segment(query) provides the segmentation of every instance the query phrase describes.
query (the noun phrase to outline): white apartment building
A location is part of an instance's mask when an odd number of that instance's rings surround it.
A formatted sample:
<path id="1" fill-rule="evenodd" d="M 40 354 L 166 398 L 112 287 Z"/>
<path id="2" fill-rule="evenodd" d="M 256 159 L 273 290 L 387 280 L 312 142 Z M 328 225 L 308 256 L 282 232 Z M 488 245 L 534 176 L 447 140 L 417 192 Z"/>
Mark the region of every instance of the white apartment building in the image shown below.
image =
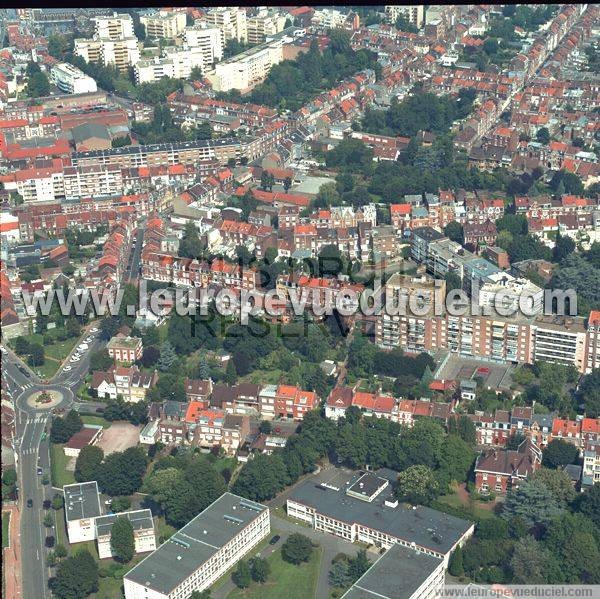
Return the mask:
<path id="1" fill-rule="evenodd" d="M 266 12 L 262 14 L 248 19 L 247 22 L 247 33 L 248 43 L 254 45 L 264 43 L 268 36 L 272 36 L 282 31 L 285 27 L 286 17 L 279 14 L 272 14 Z"/>
<path id="2" fill-rule="evenodd" d="M 95 80 L 85 74 L 79 69 L 68 63 L 58 63 L 51 68 L 50 75 L 51 81 L 63 92 L 71 94 L 92 93 L 97 91 L 97 85 Z"/>
<path id="3" fill-rule="evenodd" d="M 129 571 L 123 579 L 126 599 L 188 599 L 193 591 L 202 591 L 208 588 L 270 533 L 269 509 L 263 505 L 226 492 L 158 548 Z"/>
<path id="4" fill-rule="evenodd" d="M 209 70 L 213 64 L 223 59 L 224 38 L 222 30 L 217 27 L 205 27 L 201 25 L 195 25 L 185 29 L 184 36 L 184 43 L 187 47 L 200 49 L 204 57 L 204 70 Z"/>
<path id="5" fill-rule="evenodd" d="M 562 364 L 573 364 L 579 372 L 585 372 L 587 355 L 587 336 L 585 328 L 579 320 L 566 316 L 544 316 L 537 318 L 533 326 L 534 330 L 534 361 L 543 361 Z"/>
<path id="6" fill-rule="evenodd" d="M 64 197 L 64 183 L 62 167 L 58 165 L 59 161 L 53 161 L 52 165 L 47 167 L 23 169 L 15 173 L 15 178 L 14 182 L 4 183 L 7 190 L 16 190 L 23 198 L 25 204 L 34 204 L 56 202 L 60 202 Z"/>
<path id="7" fill-rule="evenodd" d="M 144 25 L 146 32 L 146 36 L 150 38 L 156 38 L 175 39 L 182 34 L 186 26 L 186 14 L 183 12 L 177 12 L 159 11 L 157 13 L 140 17 L 140 22 Z"/>
<path id="8" fill-rule="evenodd" d="M 140 54 L 137 37 L 130 37 L 117 40 L 97 38 L 87 39 L 76 39 L 74 46 L 74 53 L 83 57 L 86 62 L 97 62 L 107 65 L 114 65 L 121 71 L 126 71 L 128 67 L 133 66 L 139 62 L 140 58 Z"/>
<path id="9" fill-rule="evenodd" d="M 400 15 L 404 16 L 408 21 L 419 29 L 422 27 L 424 19 L 424 5 L 385 5 L 385 12 L 390 22 L 394 24 Z"/>
<path id="10" fill-rule="evenodd" d="M 95 480 L 90 482 L 71 484 L 63 487 L 65 516 L 67 525 L 67 531 L 70 544 L 92 540 L 95 538 L 95 519 L 102 514 L 97 483 Z"/>
<path id="11" fill-rule="evenodd" d="M 131 15 L 123 13 L 121 14 L 114 13 L 110 16 L 98 16 L 93 19 L 95 29 L 94 32 L 94 37 L 109 40 L 118 40 L 126 38 L 131 38 L 135 37 L 133 21 Z"/>
<path id="12" fill-rule="evenodd" d="M 247 28 L 247 19 L 246 12 L 243 8 L 237 7 L 215 7 L 207 11 L 205 18 L 207 23 L 220 29 L 223 34 L 224 43 L 231 39 L 236 39 L 237 41 L 246 43 L 248 41 Z"/>
<path id="13" fill-rule="evenodd" d="M 64 195 L 65 199 L 70 200 L 84 198 L 96 198 L 120 195 L 124 193 L 124 188 L 122 172 L 121 168 L 117 165 L 108 165 L 96 164 L 94 165 L 75 167 L 64 167 L 63 171 L 64 185 Z"/>
<path id="14" fill-rule="evenodd" d="M 207 77 L 211 82 L 215 91 L 227 91 L 232 89 L 249 90 L 264 80 L 273 65 L 280 63 L 283 59 L 282 40 L 276 41 L 251 48 L 245 52 L 229 59 L 218 63 L 213 71 L 207 73 Z"/>
<path id="15" fill-rule="evenodd" d="M 156 538 L 151 510 L 149 509 L 141 509 L 103 516 L 95 517 L 95 537 L 97 541 L 98 554 L 100 559 L 110 558 L 114 556 L 111 546 L 111 537 L 112 527 L 118 517 L 126 517 L 132 524 L 134 531 L 134 537 L 135 553 L 147 553 L 156 549 Z"/>
<path id="16" fill-rule="evenodd" d="M 597 449 L 586 449 L 583 453 L 582 485 L 590 487 L 589 486 L 600 483 L 600 451 Z"/>
<path id="17" fill-rule="evenodd" d="M 311 22 L 320 27 L 328 29 L 342 28 L 346 22 L 347 14 L 335 9 L 322 9 L 317 11 L 316 9 Z"/>
<path id="18" fill-rule="evenodd" d="M 507 273 L 502 272 L 488 275 L 489 282 L 484 283 L 478 290 L 478 306 L 494 307 L 512 312 L 516 312 L 522 305 L 531 315 L 538 314 L 542 311 L 544 290 L 527 279 L 514 277 Z"/>

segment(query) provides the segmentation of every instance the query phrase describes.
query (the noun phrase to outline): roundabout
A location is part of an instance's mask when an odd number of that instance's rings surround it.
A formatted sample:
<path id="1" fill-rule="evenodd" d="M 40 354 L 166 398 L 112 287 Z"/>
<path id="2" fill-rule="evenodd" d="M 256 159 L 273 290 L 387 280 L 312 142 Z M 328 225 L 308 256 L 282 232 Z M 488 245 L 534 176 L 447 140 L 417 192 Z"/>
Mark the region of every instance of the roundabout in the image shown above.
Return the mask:
<path id="1" fill-rule="evenodd" d="M 38 384 L 31 388 L 24 391 L 17 399 L 17 404 L 20 409 L 28 413 L 37 412 L 48 412 L 57 408 L 66 407 L 72 403 L 74 397 L 72 391 L 67 387 L 60 385 L 50 385 Z"/>

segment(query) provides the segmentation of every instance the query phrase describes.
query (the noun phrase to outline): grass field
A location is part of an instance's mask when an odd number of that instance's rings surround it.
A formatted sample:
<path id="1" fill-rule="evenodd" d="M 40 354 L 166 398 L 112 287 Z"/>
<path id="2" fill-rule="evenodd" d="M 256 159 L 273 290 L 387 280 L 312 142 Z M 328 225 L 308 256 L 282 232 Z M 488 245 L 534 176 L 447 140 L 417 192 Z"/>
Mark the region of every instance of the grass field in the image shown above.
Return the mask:
<path id="1" fill-rule="evenodd" d="M 57 444 L 51 444 L 51 479 L 53 487 L 62 487 L 65 485 L 74 483 L 75 481 L 73 472 L 68 471 L 66 468 L 70 458 L 64 454 L 63 445 Z"/>
<path id="2" fill-rule="evenodd" d="M 42 335 L 34 333 L 23 337 L 31 343 L 35 343 L 43 345 L 46 359 L 42 366 L 33 367 L 33 370 L 39 372 L 43 378 L 51 378 L 57 371 L 60 366 L 61 362 L 72 350 L 78 342 L 79 337 L 75 337 L 62 341 L 55 341 L 51 344 L 45 344 Z M 57 330 L 54 329 L 47 331 L 47 334 L 54 338 Z"/>
<path id="3" fill-rule="evenodd" d="M 455 492 L 454 494 L 450 494 L 439 497 L 437 501 L 442 504 L 448 505 L 453 508 L 462 509 L 468 512 L 477 520 L 485 520 L 494 517 L 494 512 L 491 510 L 480 506 L 477 501 L 470 500 L 467 506 Z"/>
<path id="4" fill-rule="evenodd" d="M 283 561 L 280 550 L 268 557 L 271 568 L 271 573 L 268 580 L 265 584 L 258 584 L 254 583 L 247 589 L 238 589 L 228 595 L 228 599 L 279 599 L 283 597 L 287 599 L 311 599 L 315 597 L 316 587 L 323 550 L 319 547 L 315 549 L 309 562 L 296 566 Z"/>
<path id="5" fill-rule="evenodd" d="M 2 512 L 2 547 L 9 547 L 9 530 L 10 516 L 10 512 Z"/>
<path id="6" fill-rule="evenodd" d="M 113 423 L 99 416 L 81 414 L 81 417 L 84 424 L 95 425 L 101 425 L 105 429 L 109 428 L 111 425 Z"/>

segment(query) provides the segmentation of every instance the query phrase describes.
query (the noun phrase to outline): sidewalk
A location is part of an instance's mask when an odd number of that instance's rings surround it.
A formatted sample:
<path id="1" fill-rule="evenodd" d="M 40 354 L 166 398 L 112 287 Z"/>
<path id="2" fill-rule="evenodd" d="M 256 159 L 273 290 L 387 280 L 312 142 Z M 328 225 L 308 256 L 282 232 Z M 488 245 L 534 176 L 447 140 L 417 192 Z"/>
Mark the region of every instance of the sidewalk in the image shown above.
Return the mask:
<path id="1" fill-rule="evenodd" d="M 16 505 L 2 506 L 2 512 L 10 512 L 9 541 L 9 547 L 3 548 L 3 574 L 5 582 L 5 595 L 6 599 L 17 599 L 22 597 L 22 586 L 20 557 L 21 553 L 20 544 L 20 513 Z"/>

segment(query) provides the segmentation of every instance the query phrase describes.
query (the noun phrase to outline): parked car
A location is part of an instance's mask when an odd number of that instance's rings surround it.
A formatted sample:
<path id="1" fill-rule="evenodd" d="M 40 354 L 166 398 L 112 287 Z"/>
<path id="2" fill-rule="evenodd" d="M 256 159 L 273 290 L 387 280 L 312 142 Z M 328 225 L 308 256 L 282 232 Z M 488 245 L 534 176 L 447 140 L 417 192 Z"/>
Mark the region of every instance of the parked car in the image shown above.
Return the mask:
<path id="1" fill-rule="evenodd" d="M 30 497 L 28 500 L 27 498 L 27 507 L 30 508 L 33 506 L 33 501 Z"/>
<path id="2" fill-rule="evenodd" d="M 272 537 L 269 542 L 270 545 L 274 545 L 280 540 L 280 536 L 278 535 L 276 535 Z"/>

